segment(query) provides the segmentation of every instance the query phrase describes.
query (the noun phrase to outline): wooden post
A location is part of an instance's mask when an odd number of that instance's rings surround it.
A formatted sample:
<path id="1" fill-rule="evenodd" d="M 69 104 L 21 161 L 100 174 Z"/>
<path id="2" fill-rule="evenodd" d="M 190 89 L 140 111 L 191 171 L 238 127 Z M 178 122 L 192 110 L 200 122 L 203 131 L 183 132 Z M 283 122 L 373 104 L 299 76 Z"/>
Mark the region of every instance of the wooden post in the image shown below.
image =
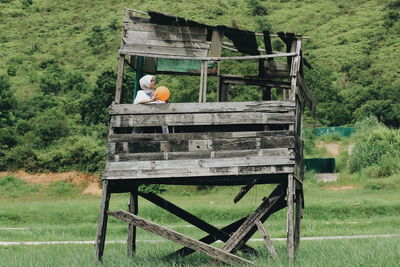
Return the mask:
<path id="1" fill-rule="evenodd" d="M 294 101 L 296 96 L 297 86 L 297 77 L 299 73 L 301 61 L 300 60 L 301 40 L 299 39 L 295 39 L 294 41 L 293 39 L 291 51 L 297 53 L 297 56 L 292 57 L 291 68 L 291 73 L 290 71 L 291 79 L 291 88 L 289 92 L 288 99 Z"/>
<path id="2" fill-rule="evenodd" d="M 298 251 L 300 242 L 301 224 L 302 215 L 303 211 L 303 193 L 302 184 L 296 180 L 295 179 L 296 187 L 296 191 L 295 216 L 294 237 L 294 247 L 295 253 Z"/>
<path id="3" fill-rule="evenodd" d="M 130 257 L 134 256 L 136 249 L 136 226 L 130 223 L 129 222 L 128 231 L 128 237 L 127 242 L 128 250 L 128 257 Z M 128 207 L 129 212 L 135 215 L 139 214 L 138 213 L 138 186 L 135 186 L 130 194 L 130 199 Z"/>
<path id="4" fill-rule="evenodd" d="M 202 61 L 201 64 L 200 81 L 199 98 L 199 102 L 206 102 L 207 92 L 207 77 L 208 65 L 208 61 Z"/>
<path id="5" fill-rule="evenodd" d="M 122 84 L 124 67 L 125 59 L 125 55 L 120 55 L 119 60 L 118 70 L 117 77 L 116 86 L 115 99 L 115 103 L 117 103 L 119 104 L 121 100 L 122 88 Z"/>
<path id="6" fill-rule="evenodd" d="M 272 243 L 267 231 L 263 225 L 261 221 L 257 221 L 256 224 L 261 234 L 262 235 L 266 245 L 267 249 L 271 255 L 273 259 L 277 259 L 278 256 L 276 251 Z"/>
<path id="7" fill-rule="evenodd" d="M 104 249 L 106 233 L 108 215 L 107 212 L 109 206 L 110 196 L 111 194 L 108 186 L 108 182 L 106 179 L 103 183 L 102 195 L 100 211 L 98 223 L 98 227 L 97 232 L 95 244 L 95 257 L 99 262 L 100 260 L 101 262 Z"/>
<path id="8" fill-rule="evenodd" d="M 224 102 L 228 101 L 228 85 L 223 81 L 225 80 L 224 78 L 220 76 L 219 79 L 219 84 L 218 89 L 219 87 L 218 94 L 218 102 Z"/>
<path id="9" fill-rule="evenodd" d="M 287 204 L 288 208 L 287 213 L 287 248 L 289 261 L 293 261 L 294 257 L 294 204 L 294 179 L 293 174 L 289 174 L 288 176 L 287 197 Z"/>

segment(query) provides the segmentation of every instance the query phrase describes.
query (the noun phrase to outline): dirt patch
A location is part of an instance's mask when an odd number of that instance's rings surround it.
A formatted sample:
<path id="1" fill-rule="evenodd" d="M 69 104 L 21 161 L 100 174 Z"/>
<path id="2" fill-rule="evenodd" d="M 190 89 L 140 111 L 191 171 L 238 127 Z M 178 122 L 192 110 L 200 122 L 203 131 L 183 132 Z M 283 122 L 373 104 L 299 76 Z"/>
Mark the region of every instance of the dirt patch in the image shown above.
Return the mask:
<path id="1" fill-rule="evenodd" d="M 333 156 L 338 156 L 340 153 L 340 144 L 338 143 L 329 143 L 321 142 L 315 146 L 317 146 L 317 148 L 325 148 L 328 153 Z"/>
<path id="2" fill-rule="evenodd" d="M 351 185 L 348 185 L 344 186 L 328 186 L 323 188 L 331 191 L 336 191 L 351 190 L 356 188 L 355 186 Z"/>
<path id="3" fill-rule="evenodd" d="M 59 181 L 63 181 L 71 183 L 77 186 L 84 186 L 85 188 L 82 193 L 84 194 L 101 195 L 101 190 L 99 182 L 99 179 L 95 176 L 75 171 L 60 173 L 44 173 L 30 174 L 23 171 L 18 171 L 16 172 L 0 172 L 0 177 L 5 177 L 11 175 L 25 181 L 29 183 L 35 183 L 40 184 L 47 185 L 51 183 Z"/>

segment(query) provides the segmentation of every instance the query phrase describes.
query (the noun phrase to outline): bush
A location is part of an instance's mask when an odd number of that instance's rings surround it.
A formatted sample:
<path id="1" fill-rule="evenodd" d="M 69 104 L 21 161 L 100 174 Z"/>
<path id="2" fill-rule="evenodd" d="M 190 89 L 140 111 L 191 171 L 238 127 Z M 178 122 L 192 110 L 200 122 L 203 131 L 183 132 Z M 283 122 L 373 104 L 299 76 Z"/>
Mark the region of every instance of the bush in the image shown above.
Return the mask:
<path id="1" fill-rule="evenodd" d="M 368 133 L 355 145 L 350 161 L 350 171 L 353 172 L 359 171 L 365 168 L 369 167 L 366 171 L 376 177 L 382 177 L 398 173 L 400 173 L 400 135 L 399 130 L 394 130 L 386 128 L 379 128 Z M 374 167 L 371 166 L 377 165 Z"/>
<path id="2" fill-rule="evenodd" d="M 104 29 L 100 26 L 96 25 L 98 26 L 93 26 L 91 30 L 90 36 L 86 38 L 86 40 L 89 46 L 93 48 L 99 47 L 100 46 L 105 43 L 106 39 L 104 32 Z"/>
<path id="3" fill-rule="evenodd" d="M 264 6 L 257 0 L 247 0 L 247 4 L 251 11 L 251 15 L 254 16 L 261 16 L 268 15 L 269 13 L 268 9 Z"/>
<path id="4" fill-rule="evenodd" d="M 58 108 L 55 107 L 44 111 L 30 121 L 31 133 L 38 138 L 39 142 L 37 145 L 40 147 L 49 145 L 60 138 L 68 136 L 71 129 L 70 122 L 69 118 Z M 30 140 L 25 140 L 28 142 Z"/>

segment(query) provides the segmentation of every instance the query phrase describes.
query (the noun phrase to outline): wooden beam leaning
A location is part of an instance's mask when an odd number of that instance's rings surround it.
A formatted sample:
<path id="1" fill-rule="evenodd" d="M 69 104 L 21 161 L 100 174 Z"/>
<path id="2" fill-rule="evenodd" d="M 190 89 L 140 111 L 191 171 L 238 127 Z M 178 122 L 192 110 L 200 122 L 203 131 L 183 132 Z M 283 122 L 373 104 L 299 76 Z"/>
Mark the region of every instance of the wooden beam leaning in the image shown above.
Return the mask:
<path id="1" fill-rule="evenodd" d="M 222 228 L 221 231 L 226 233 L 229 234 L 237 230 L 238 227 L 244 222 L 247 217 L 244 217 Z M 184 257 L 189 255 L 196 251 L 192 249 L 187 247 L 178 250 L 166 256 L 166 258 L 168 258 L 176 256 Z M 208 244 L 214 243 L 216 240 L 214 235 L 210 234 L 200 239 L 199 241 Z M 243 250 L 255 252 L 256 251 L 252 248 L 247 246 L 242 248 L 244 249 Z"/>
<path id="2" fill-rule="evenodd" d="M 229 239 L 229 234 L 204 221 L 192 214 L 184 210 L 170 202 L 157 195 L 153 193 L 148 193 L 138 192 L 139 195 L 144 198 L 162 208 L 166 210 L 180 218 L 186 221 L 200 229 L 206 232 L 212 236 L 214 240 L 220 240 L 225 241 Z"/>
<path id="3" fill-rule="evenodd" d="M 261 205 L 257 208 L 255 212 L 251 214 L 241 226 L 237 229 L 235 233 L 233 233 L 228 241 L 223 245 L 222 249 L 228 252 L 232 252 L 236 250 L 241 246 L 241 242 L 246 236 L 249 231 L 255 226 L 256 222 L 261 220 L 262 218 L 275 203 L 285 194 L 283 190 L 283 185 L 278 185 L 270 195 L 269 197 L 265 198 Z"/>
<path id="4" fill-rule="evenodd" d="M 96 236 L 95 247 L 95 257 L 97 261 L 101 261 L 102 259 L 104 249 L 106 232 L 107 226 L 108 215 L 107 212 L 109 205 L 110 197 L 111 193 L 108 186 L 108 181 L 104 179 L 103 183 L 102 196 L 101 202 L 100 211 L 98 222 L 98 227 Z"/>
<path id="5" fill-rule="evenodd" d="M 122 89 L 122 84 L 123 74 L 124 70 L 125 56 L 121 54 L 119 58 L 119 62 L 118 69 L 116 85 L 115 99 L 115 103 L 120 103 L 121 99 Z"/>
<path id="6" fill-rule="evenodd" d="M 172 230 L 170 230 L 164 227 L 125 211 L 120 210 L 118 211 L 109 211 L 108 214 L 121 220 L 126 222 L 131 223 L 145 230 L 149 231 L 153 233 L 161 236 L 167 239 L 180 244 L 201 252 L 217 260 L 230 264 L 253 264 L 252 262 L 217 248 L 215 248 L 209 245 L 184 235 Z"/>
<path id="7" fill-rule="evenodd" d="M 128 237 L 127 241 L 128 253 L 128 257 L 132 257 L 134 254 L 136 250 L 136 226 L 132 224 L 129 224 L 128 229 Z M 130 194 L 130 200 L 128 208 L 129 212 L 136 215 L 138 214 L 138 186 L 135 186 Z"/>
<path id="8" fill-rule="evenodd" d="M 271 255 L 273 259 L 277 259 L 278 257 L 277 253 L 272 243 L 268 233 L 264 226 L 263 225 L 261 221 L 257 221 L 256 223 L 257 227 L 259 230 L 263 238 L 266 245 L 267 249 Z"/>

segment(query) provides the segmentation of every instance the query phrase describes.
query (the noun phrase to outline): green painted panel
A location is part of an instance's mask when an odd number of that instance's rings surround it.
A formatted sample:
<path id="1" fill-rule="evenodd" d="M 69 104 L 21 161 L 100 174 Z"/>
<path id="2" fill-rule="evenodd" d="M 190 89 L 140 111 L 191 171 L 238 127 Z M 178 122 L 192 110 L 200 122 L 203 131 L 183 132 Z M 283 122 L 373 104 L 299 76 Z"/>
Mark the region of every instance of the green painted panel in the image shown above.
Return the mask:
<path id="1" fill-rule="evenodd" d="M 318 136 L 320 136 L 331 133 L 336 133 L 343 137 L 348 137 L 354 133 L 355 132 L 355 128 L 353 127 L 321 127 L 319 128 L 315 128 L 315 134 Z"/>
<path id="2" fill-rule="evenodd" d="M 157 64 L 157 71 L 169 71 L 186 73 L 189 72 L 199 72 L 201 67 L 201 61 L 199 60 L 190 60 L 168 59 L 163 59 L 159 58 Z M 217 65 L 214 63 L 209 63 L 208 67 L 214 67 Z"/>
<path id="3" fill-rule="evenodd" d="M 335 158 L 313 158 L 311 159 L 305 159 L 305 166 L 307 171 L 309 171 L 313 170 L 317 173 L 335 173 L 336 169 L 335 162 Z"/>

